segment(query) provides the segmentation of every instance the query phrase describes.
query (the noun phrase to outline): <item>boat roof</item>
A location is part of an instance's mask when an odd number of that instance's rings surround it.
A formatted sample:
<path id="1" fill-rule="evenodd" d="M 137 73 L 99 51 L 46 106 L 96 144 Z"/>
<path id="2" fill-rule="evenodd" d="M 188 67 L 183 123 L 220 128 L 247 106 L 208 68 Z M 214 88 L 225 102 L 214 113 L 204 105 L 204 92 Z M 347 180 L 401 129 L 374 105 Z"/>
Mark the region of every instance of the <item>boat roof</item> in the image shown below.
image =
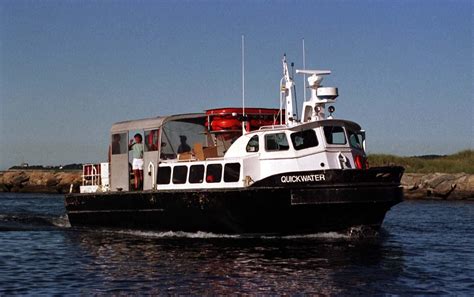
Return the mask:
<path id="1" fill-rule="evenodd" d="M 357 123 L 349 120 L 339 119 L 327 119 L 323 120 L 320 120 L 314 123 L 319 123 L 320 126 L 333 125 L 338 125 L 343 124 L 347 127 L 357 131 L 362 129 L 360 125 Z M 314 124 L 310 122 L 309 124 Z"/>
<path id="2" fill-rule="evenodd" d="M 324 119 L 326 120 L 321 120 L 304 123 L 290 127 L 284 125 L 264 126 L 259 128 L 261 129 L 248 132 L 248 134 L 262 132 L 282 130 L 299 131 L 303 129 L 310 129 L 315 128 L 321 126 L 334 126 L 343 125 L 356 131 L 361 130 L 361 126 L 358 124 L 352 121 L 340 119 Z"/>
<path id="3" fill-rule="evenodd" d="M 245 110 L 245 114 L 250 115 L 275 115 L 279 113 L 281 109 L 277 108 L 262 108 L 250 107 L 246 107 Z M 210 109 L 206 110 L 206 114 L 209 115 L 222 115 L 235 113 L 240 114 L 244 113 L 243 112 L 243 108 L 241 107 L 222 107 L 224 108 L 220 108 Z M 283 111 L 284 113 L 284 108 Z"/>
<path id="4" fill-rule="evenodd" d="M 191 113 L 187 114 L 182 114 L 167 116 L 161 116 L 157 117 L 140 119 L 136 120 L 131 120 L 118 122 L 113 124 L 110 131 L 112 133 L 122 132 L 131 130 L 159 128 L 165 123 L 170 121 L 181 120 L 185 120 L 201 118 L 206 117 L 206 113 Z"/>
<path id="5" fill-rule="evenodd" d="M 133 120 L 123 121 L 115 123 L 112 126 L 110 132 L 113 133 L 142 129 L 147 130 L 145 129 L 160 128 L 165 123 L 171 121 L 196 119 L 206 117 L 206 113 L 189 113 L 187 114 L 180 114 L 167 116 L 163 116 Z M 329 125 L 338 125 L 343 124 L 355 130 L 360 130 L 361 128 L 359 124 L 351 121 L 339 119 L 327 119 L 307 123 L 291 127 L 290 130 L 299 130 L 302 128 L 314 128 L 318 126 Z M 287 125 L 280 125 L 274 126 L 261 127 L 260 130 L 255 130 L 249 133 L 265 130 L 275 130 L 288 129 Z"/>

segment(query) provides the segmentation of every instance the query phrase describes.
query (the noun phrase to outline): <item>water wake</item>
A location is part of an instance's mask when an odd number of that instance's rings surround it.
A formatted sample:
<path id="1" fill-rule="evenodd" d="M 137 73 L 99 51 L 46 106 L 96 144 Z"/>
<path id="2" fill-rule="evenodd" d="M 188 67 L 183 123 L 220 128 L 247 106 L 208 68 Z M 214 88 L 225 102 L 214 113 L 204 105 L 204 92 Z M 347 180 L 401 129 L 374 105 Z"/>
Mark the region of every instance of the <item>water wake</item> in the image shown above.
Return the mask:
<path id="1" fill-rule="evenodd" d="M 58 217 L 54 217 L 37 215 L 29 213 L 14 213 L 12 214 L 0 214 L 0 231 L 25 231 L 42 230 L 56 228 L 66 228 L 70 227 L 69 221 L 67 215 L 63 215 Z"/>
<path id="2" fill-rule="evenodd" d="M 154 231 L 132 230 L 102 230 L 106 232 L 135 236 L 140 237 L 164 239 L 177 239 L 181 238 L 186 239 L 250 239 L 273 240 L 312 240 L 335 241 L 350 241 L 355 239 L 358 240 L 366 238 L 376 237 L 378 233 L 370 233 L 361 227 L 355 227 L 346 232 L 325 232 L 310 234 L 282 235 L 274 234 L 223 234 L 200 231 L 195 232 L 173 231 Z"/>
<path id="3" fill-rule="evenodd" d="M 202 239 L 206 239 L 229 238 L 233 238 L 237 239 L 239 238 L 243 238 L 242 235 L 228 234 L 219 234 L 208 232 L 199 231 L 195 232 L 173 231 L 166 231 L 162 232 L 152 231 L 128 230 L 119 230 L 117 231 L 110 231 L 113 232 L 129 235 L 142 237 L 155 238 L 183 238 Z"/>

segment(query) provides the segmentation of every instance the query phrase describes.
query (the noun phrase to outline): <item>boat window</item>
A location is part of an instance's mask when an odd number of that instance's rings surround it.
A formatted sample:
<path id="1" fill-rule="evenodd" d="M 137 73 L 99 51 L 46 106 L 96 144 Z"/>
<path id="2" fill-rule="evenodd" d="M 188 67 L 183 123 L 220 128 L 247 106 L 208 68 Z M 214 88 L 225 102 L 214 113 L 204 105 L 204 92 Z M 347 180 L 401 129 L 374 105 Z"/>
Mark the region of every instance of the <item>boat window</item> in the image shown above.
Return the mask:
<path id="1" fill-rule="evenodd" d="M 112 135 L 111 146 L 111 153 L 114 155 L 119 154 L 123 154 L 128 153 L 127 138 L 127 133 L 117 133 Z"/>
<path id="2" fill-rule="evenodd" d="M 350 130 L 348 131 L 349 139 L 349 143 L 352 148 L 361 149 L 362 149 L 362 135 Z"/>
<path id="3" fill-rule="evenodd" d="M 159 146 L 158 144 L 159 138 L 159 129 L 154 129 L 156 130 L 145 131 L 145 151 L 157 151 Z"/>
<path id="4" fill-rule="evenodd" d="M 281 151 L 288 150 L 289 146 L 285 133 L 275 133 L 273 134 L 266 134 L 265 137 L 265 150 L 268 151 Z"/>
<path id="5" fill-rule="evenodd" d="M 204 174 L 204 165 L 193 165 L 190 167 L 189 182 L 192 183 L 201 183 L 203 182 Z"/>
<path id="6" fill-rule="evenodd" d="M 259 150 L 259 140 L 258 135 L 254 135 L 249 141 L 247 144 L 246 149 L 247 152 L 258 152 Z"/>
<path id="7" fill-rule="evenodd" d="M 206 128 L 204 124 L 204 118 L 196 118 L 198 119 L 181 120 L 177 120 L 166 122 L 162 127 L 160 132 L 161 134 L 160 141 L 161 151 L 160 159 L 173 159 L 177 158 L 177 155 L 182 153 L 191 151 L 195 144 L 199 143 L 204 147 L 208 145 L 207 139 Z"/>
<path id="8" fill-rule="evenodd" d="M 290 135 L 295 150 L 300 150 L 312 147 L 315 147 L 319 145 L 315 130 L 310 129 L 293 133 Z"/>
<path id="9" fill-rule="evenodd" d="M 240 164 L 238 163 L 229 163 L 224 165 L 224 182 L 235 182 L 239 181 L 240 173 Z"/>
<path id="10" fill-rule="evenodd" d="M 171 175 L 171 167 L 167 166 L 168 167 L 159 167 L 158 170 L 157 180 L 157 184 L 168 184 L 170 183 Z"/>
<path id="11" fill-rule="evenodd" d="M 206 182 L 211 183 L 216 183 L 221 181 L 222 175 L 222 165 L 220 164 L 210 164 L 207 166 L 206 177 Z"/>
<path id="12" fill-rule="evenodd" d="M 186 182 L 187 174 L 188 169 L 187 166 L 175 166 L 173 170 L 173 183 L 176 184 L 183 184 Z"/>
<path id="13" fill-rule="evenodd" d="M 346 140 L 344 131 L 343 127 L 339 126 L 324 126 L 324 132 L 327 144 L 331 144 L 340 145 L 346 144 Z"/>

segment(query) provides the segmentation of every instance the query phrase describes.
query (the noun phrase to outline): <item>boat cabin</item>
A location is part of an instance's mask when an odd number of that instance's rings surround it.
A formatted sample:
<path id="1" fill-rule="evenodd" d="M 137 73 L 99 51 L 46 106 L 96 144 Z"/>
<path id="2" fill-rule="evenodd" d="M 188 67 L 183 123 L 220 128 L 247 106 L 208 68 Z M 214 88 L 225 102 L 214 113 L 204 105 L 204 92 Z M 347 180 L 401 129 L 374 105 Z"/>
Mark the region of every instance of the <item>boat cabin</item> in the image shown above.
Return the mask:
<path id="1" fill-rule="evenodd" d="M 205 113 L 187 114 L 120 122 L 113 125 L 111 129 L 109 156 L 110 162 L 110 191 L 130 191 L 133 178 L 132 163 L 132 155 L 129 149 L 129 144 L 136 134 L 140 134 L 143 140 L 144 150 L 143 161 L 144 165 L 143 190 L 149 190 L 156 189 L 165 184 L 167 170 L 172 169 L 172 184 L 198 183 L 192 178 L 188 183 L 188 165 L 179 165 L 174 171 L 174 165 L 164 165 L 168 164 L 183 164 L 187 162 L 191 162 L 215 160 L 209 171 L 216 170 L 224 171 L 224 177 L 219 176 L 223 174 L 211 174 L 214 178 L 212 182 L 210 177 L 205 180 L 210 183 L 228 182 L 236 178 L 230 178 L 231 171 L 236 171 L 236 165 L 216 164 L 222 159 L 235 140 L 241 136 L 243 129 L 251 131 L 266 125 L 282 124 L 278 117 L 279 109 L 251 108 L 246 110 L 247 117 L 243 128 L 242 108 L 221 108 L 209 110 Z M 194 175 L 201 171 L 202 166 L 189 168 Z"/>
<path id="2" fill-rule="evenodd" d="M 162 190 L 202 188 L 244 187 L 270 176 L 286 171 L 299 171 L 333 169 L 361 169 L 366 167 L 364 148 L 365 136 L 359 125 L 353 122 L 333 119 L 306 123 L 289 128 L 285 125 L 271 125 L 259 127 L 242 135 L 242 130 L 237 130 L 237 124 L 229 130 L 216 130 L 217 124 L 211 125 L 212 119 L 208 114 L 189 114 L 116 123 L 111 128 L 110 191 L 128 191 L 132 190 L 133 174 L 131 167 L 131 155 L 128 149 L 129 140 L 137 133 L 143 135 L 144 145 L 144 165 L 143 190 Z"/>

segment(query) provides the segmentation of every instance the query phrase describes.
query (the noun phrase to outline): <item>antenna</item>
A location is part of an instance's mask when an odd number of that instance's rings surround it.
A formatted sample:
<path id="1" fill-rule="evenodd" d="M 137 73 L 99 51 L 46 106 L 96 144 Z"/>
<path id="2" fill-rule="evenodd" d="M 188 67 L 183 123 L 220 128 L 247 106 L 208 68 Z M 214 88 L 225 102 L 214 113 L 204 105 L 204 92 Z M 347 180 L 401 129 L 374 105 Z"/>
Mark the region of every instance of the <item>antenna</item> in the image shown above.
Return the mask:
<path id="1" fill-rule="evenodd" d="M 293 85 L 294 87 L 294 83 L 290 75 L 286 58 L 286 53 L 283 57 L 282 61 L 283 71 L 283 76 L 282 81 L 284 81 L 285 82 L 284 87 L 282 90 L 286 99 L 285 122 L 288 127 L 294 126 L 295 117 L 294 119 L 293 108 L 293 102 L 294 98 L 293 96 L 294 90 Z"/>
<path id="2" fill-rule="evenodd" d="M 303 60 L 303 70 L 306 70 L 305 59 L 305 41 L 303 37 L 302 42 Z M 304 94 L 303 96 L 305 102 L 307 98 L 306 95 L 306 74 L 304 74 L 303 77 L 304 84 L 303 88 Z"/>
<path id="3" fill-rule="evenodd" d="M 293 85 L 294 99 L 295 103 L 295 107 L 296 111 L 295 115 L 295 119 L 298 120 L 298 106 L 297 101 L 296 86 L 294 83 Z M 289 65 L 291 65 L 291 77 L 293 80 L 294 74 L 294 62 L 293 62 Z"/>
<path id="4" fill-rule="evenodd" d="M 241 40 L 241 49 L 242 77 L 242 117 L 243 115 L 242 127 L 243 135 L 246 131 L 245 126 L 246 125 L 245 106 L 245 37 L 242 33 Z"/>

